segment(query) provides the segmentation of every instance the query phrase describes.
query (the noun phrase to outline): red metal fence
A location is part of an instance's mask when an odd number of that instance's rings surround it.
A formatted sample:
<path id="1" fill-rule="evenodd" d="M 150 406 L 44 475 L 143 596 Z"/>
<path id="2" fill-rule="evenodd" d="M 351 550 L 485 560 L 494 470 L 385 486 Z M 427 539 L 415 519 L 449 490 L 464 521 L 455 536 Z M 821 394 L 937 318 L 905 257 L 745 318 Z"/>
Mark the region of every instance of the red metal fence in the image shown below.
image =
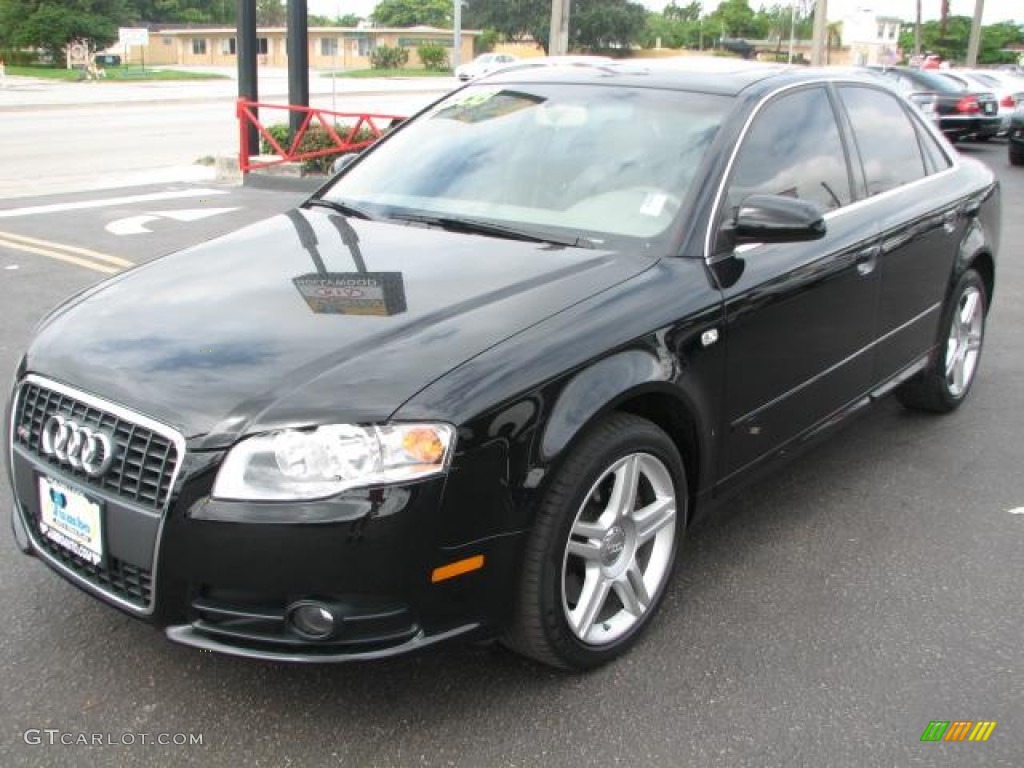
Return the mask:
<path id="1" fill-rule="evenodd" d="M 238 99 L 236 112 L 239 122 L 239 167 L 243 172 L 290 162 L 304 161 L 309 159 L 359 150 L 371 144 L 389 128 L 392 122 L 404 120 L 405 116 L 365 113 L 349 113 L 299 106 L 261 103 Z M 278 142 L 258 116 L 258 110 L 284 112 L 286 121 L 292 112 L 298 112 L 304 115 L 299 129 L 289 142 Z M 331 146 L 301 152 L 303 141 L 315 125 L 321 126 L 332 143 Z M 255 127 L 277 158 L 254 160 L 251 155 L 260 155 L 260 147 L 249 147 L 250 127 Z"/>

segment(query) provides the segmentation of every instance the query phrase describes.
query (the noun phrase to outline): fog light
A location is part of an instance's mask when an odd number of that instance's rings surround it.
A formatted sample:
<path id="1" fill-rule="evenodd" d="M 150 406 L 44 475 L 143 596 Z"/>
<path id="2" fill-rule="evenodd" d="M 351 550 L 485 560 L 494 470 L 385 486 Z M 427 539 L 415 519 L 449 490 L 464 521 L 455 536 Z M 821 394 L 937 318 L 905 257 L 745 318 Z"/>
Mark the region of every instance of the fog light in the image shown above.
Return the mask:
<path id="1" fill-rule="evenodd" d="M 295 604 L 289 608 L 288 617 L 290 623 L 298 633 L 311 639 L 323 639 L 329 637 L 335 630 L 336 620 L 333 614 L 325 605 L 315 602 L 302 602 Z"/>

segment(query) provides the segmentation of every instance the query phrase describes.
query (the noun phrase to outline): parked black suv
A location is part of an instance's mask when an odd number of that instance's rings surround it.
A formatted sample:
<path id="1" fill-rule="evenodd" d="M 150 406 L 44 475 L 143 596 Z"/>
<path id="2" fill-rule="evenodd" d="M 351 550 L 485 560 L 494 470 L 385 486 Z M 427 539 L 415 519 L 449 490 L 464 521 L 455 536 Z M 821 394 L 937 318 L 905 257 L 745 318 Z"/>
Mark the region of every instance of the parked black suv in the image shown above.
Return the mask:
<path id="1" fill-rule="evenodd" d="M 448 95 L 383 138 L 299 208 L 227 236 L 139 266 L 77 295 L 43 320 L 17 370 L 7 438 L 17 544 L 80 588 L 198 648 L 260 658 L 322 662 L 382 657 L 458 637 L 494 635 L 534 659 L 573 670 L 595 666 L 623 652 L 649 623 L 666 591 L 690 522 L 720 506 L 733 490 L 893 390 L 910 407 L 949 412 L 966 398 L 978 368 L 999 243 L 1000 193 L 989 169 L 957 154 L 924 118 L 884 85 L 857 75 L 713 59 L 673 63 L 525 69 L 493 75 Z"/>

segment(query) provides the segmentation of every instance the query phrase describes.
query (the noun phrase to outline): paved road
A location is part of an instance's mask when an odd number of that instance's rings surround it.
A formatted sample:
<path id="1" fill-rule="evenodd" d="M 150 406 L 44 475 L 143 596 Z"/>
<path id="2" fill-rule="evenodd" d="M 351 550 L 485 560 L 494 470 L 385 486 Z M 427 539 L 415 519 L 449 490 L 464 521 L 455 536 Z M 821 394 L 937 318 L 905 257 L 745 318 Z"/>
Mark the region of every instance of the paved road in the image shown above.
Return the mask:
<path id="1" fill-rule="evenodd" d="M 211 180 L 214 169 L 194 164 L 198 158 L 238 155 L 238 125 L 235 115 L 237 83 L 231 80 L 199 81 L 157 81 L 131 84 L 113 83 L 69 83 L 10 78 L 0 93 L 0 199 L 160 182 Z M 384 79 L 361 80 L 312 76 L 310 81 L 312 106 L 335 111 L 410 115 L 458 84 L 454 78 Z M 287 88 L 280 71 L 261 71 L 261 101 L 287 105 Z M 261 117 L 268 123 L 287 120 L 285 111 L 266 110 Z"/>
<path id="2" fill-rule="evenodd" d="M 450 648 L 383 663 L 312 668 L 241 661 L 174 646 L 154 631 L 90 599 L 14 549 L 7 523 L 0 526 L 0 595 L 7 614 L 0 630 L 4 675 L 0 697 L 0 765 L 368 766 L 815 766 L 1020 766 L 1024 760 L 1024 678 L 1021 576 L 1024 570 L 1024 515 L 1009 512 L 1024 505 L 1024 335 L 1024 171 L 1006 167 L 1004 146 L 967 149 L 993 166 L 1004 181 L 1004 243 L 984 359 L 970 401 L 954 415 L 939 418 L 910 414 L 888 401 L 819 449 L 737 499 L 723 517 L 692 533 L 663 611 L 641 643 L 623 661 L 581 678 L 555 674 L 496 648 Z M 24 201 L 6 201 L 0 211 L 0 232 L 72 244 L 137 262 L 288 205 L 282 194 L 226 189 L 180 197 L 3 217 Z M 100 278 L 99 272 L 0 245 L 0 381 L 7 381 L 35 321 L 59 298 Z M 202 746 L 57 746 L 26 744 L 23 733 L 32 728 L 75 734 L 202 733 Z M 986 744 L 919 742 L 929 720 L 996 720 L 999 724 Z M 150 221 L 154 234 L 116 236 L 104 229 L 116 219 L 204 206 L 239 208 L 191 223 L 165 218 Z M 3 477 L 0 499 L 9 498 Z"/>

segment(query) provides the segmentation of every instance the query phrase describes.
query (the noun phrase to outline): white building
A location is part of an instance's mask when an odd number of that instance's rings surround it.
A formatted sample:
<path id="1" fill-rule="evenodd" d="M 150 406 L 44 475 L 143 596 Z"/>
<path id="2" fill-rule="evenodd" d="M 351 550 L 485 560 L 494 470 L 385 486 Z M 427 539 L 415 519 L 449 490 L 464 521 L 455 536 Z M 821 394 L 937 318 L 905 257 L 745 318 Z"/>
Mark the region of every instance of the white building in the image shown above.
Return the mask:
<path id="1" fill-rule="evenodd" d="M 850 48 L 851 64 L 862 66 L 871 65 L 897 64 L 903 56 L 898 45 L 902 22 L 899 18 L 877 14 L 874 9 L 867 7 L 860 7 L 842 20 L 842 43 Z"/>

